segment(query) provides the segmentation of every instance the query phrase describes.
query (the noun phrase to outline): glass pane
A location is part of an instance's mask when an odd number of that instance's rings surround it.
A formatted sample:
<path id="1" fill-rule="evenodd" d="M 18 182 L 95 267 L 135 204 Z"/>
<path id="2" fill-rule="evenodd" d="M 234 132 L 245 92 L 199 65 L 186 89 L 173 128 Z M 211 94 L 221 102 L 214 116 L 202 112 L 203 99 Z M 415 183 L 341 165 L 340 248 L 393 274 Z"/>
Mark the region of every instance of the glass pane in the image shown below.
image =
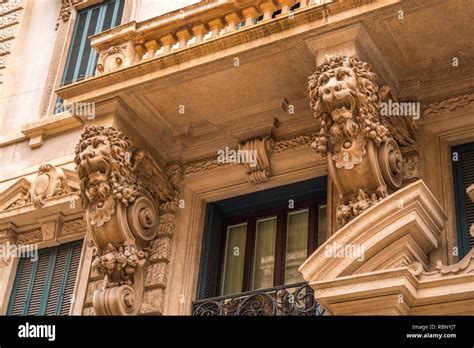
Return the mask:
<path id="1" fill-rule="evenodd" d="M 304 262 L 307 257 L 308 229 L 309 213 L 308 209 L 298 211 L 289 213 L 287 214 L 287 235 L 286 242 L 285 265 L 285 275 L 284 284 L 292 284 L 300 282 L 304 280 L 301 274 L 298 270 L 299 266 Z"/>
<path id="2" fill-rule="evenodd" d="M 325 242 L 327 234 L 326 235 L 327 223 L 327 205 L 319 205 L 318 208 L 318 237 L 317 235 L 318 241 L 317 245 L 318 247 L 321 245 Z"/>
<path id="3" fill-rule="evenodd" d="M 255 247 L 253 264 L 252 285 L 253 290 L 272 287 L 273 283 L 274 266 L 275 256 L 276 225 L 277 219 L 275 215 L 274 217 L 258 220 L 257 219 L 256 226 Z"/>
<path id="4" fill-rule="evenodd" d="M 242 292 L 242 286 L 244 269 L 245 249 L 247 227 L 247 223 L 231 226 L 227 227 L 226 247 L 225 252 L 224 271 L 222 293 L 224 295 Z"/>

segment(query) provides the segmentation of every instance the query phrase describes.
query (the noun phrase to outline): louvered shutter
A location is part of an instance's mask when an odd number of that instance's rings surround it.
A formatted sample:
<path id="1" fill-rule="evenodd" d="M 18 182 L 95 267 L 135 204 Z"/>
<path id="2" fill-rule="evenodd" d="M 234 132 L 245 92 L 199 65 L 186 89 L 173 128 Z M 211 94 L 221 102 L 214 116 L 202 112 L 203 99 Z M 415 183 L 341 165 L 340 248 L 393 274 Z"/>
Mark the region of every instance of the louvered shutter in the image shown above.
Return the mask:
<path id="1" fill-rule="evenodd" d="M 469 198 L 466 192 L 466 188 L 472 184 L 474 184 L 474 143 L 470 143 L 459 146 L 453 147 L 453 156 L 456 151 L 458 160 L 453 162 L 454 191 L 456 204 L 456 213 L 457 227 L 460 255 L 462 258 L 474 245 L 474 238 L 469 234 L 470 227 L 474 222 L 474 204 Z"/>
<path id="2" fill-rule="evenodd" d="M 34 262 L 27 258 L 20 259 L 8 310 L 8 315 L 67 315 L 69 311 L 79 264 L 82 247 L 82 241 L 78 241 L 51 248 L 43 249 L 39 251 L 38 261 Z"/>
<path id="3" fill-rule="evenodd" d="M 103 3 L 80 10 L 78 14 L 67 59 L 66 65 L 62 81 L 62 85 L 66 85 L 81 80 L 94 74 L 95 67 L 97 60 L 97 55 L 91 46 L 89 37 L 100 32 L 107 30 L 120 24 L 123 10 L 123 6 L 124 0 L 110 0 Z"/>
<path id="4" fill-rule="evenodd" d="M 78 11 L 76 22 L 71 41 L 64 71 L 61 83 L 62 86 L 81 80 L 94 75 L 98 57 L 96 52 L 91 46 L 89 37 L 100 32 L 107 30 L 120 24 L 122 16 L 125 0 L 109 0 L 96 5 L 88 7 Z M 59 97 L 56 104 L 55 113 L 62 111 L 62 101 Z"/>
<path id="5" fill-rule="evenodd" d="M 197 299 L 211 298 L 219 295 L 219 291 L 218 287 L 219 283 L 220 262 L 222 235 L 222 231 L 223 215 L 219 209 L 212 203 L 207 205 L 206 211 L 205 228 L 203 238 L 203 244 L 201 255 L 201 268 L 199 274 Z"/>

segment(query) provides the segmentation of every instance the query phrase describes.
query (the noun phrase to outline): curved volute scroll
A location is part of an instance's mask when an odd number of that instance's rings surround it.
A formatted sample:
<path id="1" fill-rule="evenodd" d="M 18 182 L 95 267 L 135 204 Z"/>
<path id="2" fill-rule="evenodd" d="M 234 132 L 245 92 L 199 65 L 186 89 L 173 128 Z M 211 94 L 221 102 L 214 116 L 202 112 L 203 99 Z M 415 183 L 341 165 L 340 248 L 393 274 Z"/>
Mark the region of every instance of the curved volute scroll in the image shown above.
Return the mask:
<path id="1" fill-rule="evenodd" d="M 340 225 L 344 225 L 363 211 L 399 188 L 402 180 L 402 155 L 397 143 L 393 138 L 388 128 L 383 123 L 379 114 L 380 102 L 376 81 L 377 75 L 373 73 L 369 64 L 361 61 L 354 57 L 340 56 L 326 56 L 324 61 L 309 79 L 309 90 L 310 104 L 316 118 L 321 123 L 321 130 L 312 146 L 321 156 L 327 156 L 330 175 L 344 203 L 337 208 L 337 218 Z"/>
<path id="2" fill-rule="evenodd" d="M 86 209 L 85 217 L 91 242 L 96 251 L 92 266 L 97 271 L 105 276 L 103 288 L 95 291 L 92 302 L 97 315 L 136 315 L 140 308 L 143 296 L 145 279 L 145 270 L 149 259 L 148 250 L 151 242 L 157 234 L 160 220 L 159 205 L 172 199 L 174 194 L 173 188 L 157 165 L 153 165 L 153 178 L 160 183 L 153 186 L 153 192 L 148 189 L 148 184 L 142 180 L 139 168 L 150 167 L 142 163 L 144 159 L 151 160 L 140 151 L 133 151 L 131 143 L 124 134 L 109 127 L 88 125 L 85 129 L 77 146 L 75 159 L 76 167 L 81 183 L 81 194 Z"/>

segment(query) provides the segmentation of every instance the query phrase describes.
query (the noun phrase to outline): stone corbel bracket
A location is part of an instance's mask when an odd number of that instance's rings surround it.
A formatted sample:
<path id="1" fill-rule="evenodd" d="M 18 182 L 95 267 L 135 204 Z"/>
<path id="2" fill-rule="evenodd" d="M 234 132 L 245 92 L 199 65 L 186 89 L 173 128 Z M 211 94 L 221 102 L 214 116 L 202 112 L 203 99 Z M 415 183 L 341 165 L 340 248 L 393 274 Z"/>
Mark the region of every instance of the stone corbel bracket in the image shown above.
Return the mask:
<path id="1" fill-rule="evenodd" d="M 37 176 L 33 182 L 30 191 L 30 196 L 36 208 L 39 208 L 44 205 L 44 200 L 56 196 L 62 195 L 68 193 L 70 190 L 68 185 L 68 181 L 62 169 L 47 163 L 42 163 L 39 167 Z"/>
<path id="2" fill-rule="evenodd" d="M 246 172 L 249 183 L 259 183 L 269 181 L 272 175 L 271 168 L 270 157 L 274 147 L 274 139 L 269 135 L 262 136 L 243 141 L 239 144 L 238 151 L 239 151 L 240 163 L 246 166 Z"/>
<path id="3" fill-rule="evenodd" d="M 159 206 L 174 198 L 174 190 L 165 175 L 152 159 L 140 151 L 133 151 L 131 143 L 124 134 L 109 127 L 88 125 L 76 147 L 75 161 L 81 184 L 81 191 L 86 210 L 85 217 L 89 235 L 96 252 L 92 267 L 105 277 L 102 289 L 97 289 L 93 296 L 93 304 L 96 315 L 138 315 L 143 300 L 146 272 L 149 261 L 149 247 L 157 234 L 160 223 Z M 151 183 L 146 179 L 154 179 Z"/>
<path id="4" fill-rule="evenodd" d="M 322 156 L 327 156 L 329 175 L 338 191 L 343 204 L 337 207 L 336 217 L 340 225 L 343 226 L 362 212 L 401 187 L 402 179 L 402 155 L 398 145 L 386 125 L 382 122 L 379 112 L 380 99 L 378 93 L 377 76 L 371 69 L 370 65 L 353 56 L 326 56 L 309 80 L 308 89 L 311 107 L 315 117 L 321 124 L 320 132 L 312 146 Z"/>

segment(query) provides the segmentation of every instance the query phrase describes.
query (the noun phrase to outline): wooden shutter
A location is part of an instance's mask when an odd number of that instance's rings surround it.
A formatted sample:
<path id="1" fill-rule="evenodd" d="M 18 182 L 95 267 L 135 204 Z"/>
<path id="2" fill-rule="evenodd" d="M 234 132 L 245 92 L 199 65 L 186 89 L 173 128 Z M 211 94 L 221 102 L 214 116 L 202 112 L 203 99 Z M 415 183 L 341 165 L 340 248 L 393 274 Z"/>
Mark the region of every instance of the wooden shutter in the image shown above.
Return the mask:
<path id="1" fill-rule="evenodd" d="M 77 17 L 75 26 L 63 76 L 61 85 L 66 85 L 86 78 L 93 75 L 97 61 L 97 53 L 92 48 L 90 44 L 90 36 L 109 29 L 120 24 L 125 0 L 108 0 L 103 3 L 88 7 L 79 11 Z"/>
<path id="2" fill-rule="evenodd" d="M 474 143 L 470 143 L 459 146 L 453 147 L 453 157 L 455 151 L 457 154 L 457 161 L 453 161 L 454 192 L 456 207 L 456 221 L 459 246 L 459 255 L 461 259 L 474 245 L 474 238 L 469 234 L 470 227 L 474 222 L 474 204 L 469 198 L 466 192 L 466 188 L 472 184 L 474 184 Z"/>
<path id="3" fill-rule="evenodd" d="M 15 281 L 9 304 L 8 315 L 67 315 L 69 311 L 79 264 L 82 247 L 82 241 L 72 242 L 56 247 L 39 250 L 38 261 L 34 262 L 29 258 L 20 258 Z"/>
<path id="4" fill-rule="evenodd" d="M 203 238 L 201 257 L 201 266 L 199 274 L 197 299 L 211 298 L 212 297 L 218 296 L 219 292 L 218 284 L 219 286 L 220 259 L 221 251 L 223 214 L 221 212 L 213 203 L 208 204 L 206 209 L 205 228 Z"/>

